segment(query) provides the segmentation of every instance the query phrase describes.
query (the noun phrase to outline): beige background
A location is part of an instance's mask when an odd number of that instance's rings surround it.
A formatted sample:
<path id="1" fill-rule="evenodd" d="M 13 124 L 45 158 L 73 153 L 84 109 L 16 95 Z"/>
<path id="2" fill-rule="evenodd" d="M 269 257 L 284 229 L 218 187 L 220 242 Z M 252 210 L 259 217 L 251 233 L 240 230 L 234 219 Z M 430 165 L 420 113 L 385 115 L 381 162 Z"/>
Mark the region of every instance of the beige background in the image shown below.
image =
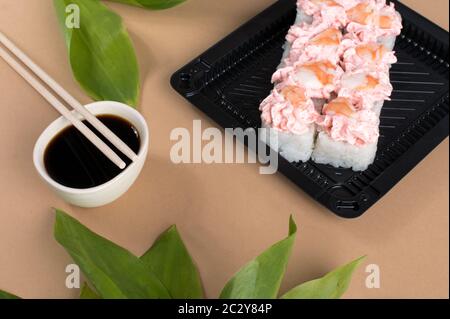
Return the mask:
<path id="1" fill-rule="evenodd" d="M 365 264 L 375 263 L 381 266 L 381 289 L 370 290 L 366 288 L 364 267 L 359 269 L 346 298 L 449 297 L 449 144 L 446 140 L 397 186 L 362 218 L 355 220 L 339 219 L 315 202 L 281 175 L 260 176 L 256 165 L 172 165 L 169 159 L 169 132 L 176 127 L 192 127 L 192 119 L 203 119 L 203 127 L 216 125 L 169 88 L 169 77 L 176 70 L 269 5 L 274 0 L 191 0 L 179 7 L 165 12 L 152 12 L 117 4 L 108 4 L 123 16 L 136 45 L 143 75 L 141 110 L 147 119 L 152 133 L 151 150 L 145 169 L 134 187 L 121 199 L 107 207 L 85 210 L 69 206 L 52 194 L 40 180 L 32 165 L 32 148 L 37 138 L 47 125 L 58 116 L 52 108 L 4 63 L 0 61 L 1 116 L 0 123 L 0 287 L 25 297 L 56 298 L 75 297 L 77 292 L 65 288 L 65 267 L 72 261 L 52 237 L 53 214 L 51 207 L 63 208 L 94 230 L 138 254 L 143 253 L 160 233 L 173 223 L 177 224 L 200 270 L 208 298 L 217 296 L 227 280 L 239 267 L 286 234 L 289 214 L 293 213 L 300 228 L 294 251 L 283 286 L 283 291 L 301 282 L 318 276 L 361 255 L 368 254 Z M 0 0 L 0 29 L 9 36 L 76 96 L 85 103 L 90 101 L 72 79 L 66 58 L 66 52 L 50 0 Z M 448 0 L 403 0 L 444 27 L 448 28 Z"/>

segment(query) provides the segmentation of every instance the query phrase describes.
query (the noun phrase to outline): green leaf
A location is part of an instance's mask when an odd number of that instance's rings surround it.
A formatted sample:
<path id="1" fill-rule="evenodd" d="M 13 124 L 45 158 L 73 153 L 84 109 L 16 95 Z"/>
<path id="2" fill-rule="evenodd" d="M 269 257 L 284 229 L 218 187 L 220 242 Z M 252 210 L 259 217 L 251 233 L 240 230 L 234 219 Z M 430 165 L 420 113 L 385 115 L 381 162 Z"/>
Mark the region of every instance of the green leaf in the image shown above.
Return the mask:
<path id="1" fill-rule="evenodd" d="M 101 299 L 101 298 L 96 292 L 91 289 L 87 283 L 84 283 L 80 293 L 80 299 Z"/>
<path id="2" fill-rule="evenodd" d="M 160 298 L 171 298 L 167 290 L 158 278 L 148 271 L 148 267 L 138 258 L 128 251 L 106 239 L 92 232 L 76 220 L 62 211 L 57 210 L 54 234 L 56 239 L 67 251 L 101 296 L 106 299 L 119 298 L 147 299 Z"/>
<path id="3" fill-rule="evenodd" d="M 162 282 L 169 291 L 172 297 L 176 299 L 199 299 L 203 298 L 203 291 L 200 277 L 198 271 L 177 230 L 176 226 L 172 226 L 158 238 L 154 245 L 140 258 Z"/>
<path id="4" fill-rule="evenodd" d="M 64 33 L 69 55 L 70 64 L 75 78 L 81 86 L 93 99 L 118 101 L 135 107 L 138 103 L 140 86 L 139 81 L 139 70 L 136 55 L 132 43 L 120 17 L 105 6 L 98 0 L 54 0 L 56 12 Z M 72 21 L 73 12 L 66 13 L 66 5 L 75 4 L 80 10 L 80 28 L 67 28 L 66 20 Z"/>
<path id="5" fill-rule="evenodd" d="M 158 10 L 167 9 L 178 5 L 186 1 L 187 0 L 110 0 L 112 1 L 127 4 L 141 7 L 153 10 Z"/>
<path id="6" fill-rule="evenodd" d="M 357 267 L 359 266 L 365 257 L 365 256 L 352 262 L 329 273 L 323 277 L 300 285 L 288 292 L 281 297 L 284 299 L 337 299 L 342 297 L 342 296 L 347 290 L 350 284 L 352 276 Z"/>
<path id="7" fill-rule="evenodd" d="M 0 291 L 0 299 L 22 299 L 14 295 L 1 290 Z"/>
<path id="8" fill-rule="evenodd" d="M 290 221 L 288 237 L 274 245 L 243 267 L 226 285 L 221 293 L 220 298 L 225 299 L 273 299 L 277 297 L 281 282 L 283 278 L 295 239 L 297 230 L 296 225 L 291 215 Z"/>

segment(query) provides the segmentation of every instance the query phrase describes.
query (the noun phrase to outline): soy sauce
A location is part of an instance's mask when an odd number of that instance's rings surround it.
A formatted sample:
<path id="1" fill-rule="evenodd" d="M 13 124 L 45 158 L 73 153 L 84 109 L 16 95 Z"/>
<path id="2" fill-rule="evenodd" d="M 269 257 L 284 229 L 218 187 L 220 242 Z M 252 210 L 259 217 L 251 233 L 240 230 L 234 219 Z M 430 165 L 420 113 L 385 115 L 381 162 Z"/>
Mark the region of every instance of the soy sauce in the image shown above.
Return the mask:
<path id="1" fill-rule="evenodd" d="M 52 179 L 61 184 L 68 187 L 80 189 L 85 189 L 101 185 L 113 179 L 123 171 L 112 162 L 88 140 L 73 126 L 69 126 L 58 134 L 49 144 L 46 149 L 44 155 L 44 162 L 47 172 Z M 138 131 L 133 125 L 123 118 L 113 115 L 100 115 L 96 117 L 119 137 L 123 141 L 137 154 L 140 148 L 140 137 Z M 94 128 L 87 121 L 83 121 L 87 126 L 121 157 L 128 167 L 132 162 L 109 142 Z"/>

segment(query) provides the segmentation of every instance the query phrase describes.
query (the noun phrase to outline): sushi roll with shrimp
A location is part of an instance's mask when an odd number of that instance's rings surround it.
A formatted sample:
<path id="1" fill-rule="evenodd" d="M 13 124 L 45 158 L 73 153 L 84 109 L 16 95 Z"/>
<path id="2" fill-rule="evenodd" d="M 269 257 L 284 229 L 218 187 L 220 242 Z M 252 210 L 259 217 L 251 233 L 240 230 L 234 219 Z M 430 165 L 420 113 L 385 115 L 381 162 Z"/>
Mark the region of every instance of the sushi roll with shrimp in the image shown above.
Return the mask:
<path id="1" fill-rule="evenodd" d="M 399 13 L 396 11 L 393 3 L 388 5 L 385 0 L 364 0 L 355 6 L 347 10 L 347 15 L 349 22 L 346 28 L 347 32 L 362 42 L 376 42 L 385 46 L 390 51 L 392 51 L 395 45 L 396 37 L 401 33 L 402 25 L 402 19 Z"/>
<path id="2" fill-rule="evenodd" d="M 304 88 L 306 93 L 306 96 L 312 99 L 319 113 L 326 99 L 329 99 L 336 90 L 343 72 L 344 73 L 341 67 L 328 61 L 310 61 L 312 62 L 298 63 L 291 67 L 286 67 L 275 72 L 272 78 L 272 82 L 276 84 L 278 83 L 287 82 L 291 83 L 296 86 L 300 86 Z"/>
<path id="3" fill-rule="evenodd" d="M 382 72 L 388 73 L 391 66 L 397 62 L 397 58 L 394 52 L 389 50 L 383 45 L 375 42 L 363 43 L 356 42 L 350 39 L 343 40 L 348 43 L 343 55 L 342 64 L 345 71 L 348 72 L 355 71 L 359 69 L 367 68 Z"/>
<path id="4" fill-rule="evenodd" d="M 279 67 L 284 67 L 286 64 L 285 59 L 289 57 L 291 50 L 294 46 L 294 42 L 297 42 L 297 49 L 301 49 L 303 45 L 309 41 L 311 37 L 329 28 L 342 29 L 347 22 L 347 19 L 345 9 L 335 1 L 331 0 L 297 0 L 297 16 L 294 24 L 290 29 L 286 37 L 286 41 L 283 47 L 284 53 Z"/>
<path id="5" fill-rule="evenodd" d="M 383 71 L 378 72 L 370 69 L 362 69 L 360 70 L 351 71 L 344 73 L 338 85 L 337 92 L 338 96 L 352 100 L 359 99 L 360 101 L 360 108 L 370 110 L 379 116 L 385 101 L 390 99 L 393 89 L 387 72 Z"/>
<path id="6" fill-rule="evenodd" d="M 339 97 L 326 104 L 323 109 L 322 115 L 317 122 L 319 131 L 312 156 L 312 159 L 319 164 L 326 164 L 331 165 L 337 168 L 350 168 L 356 171 L 364 171 L 372 164 L 376 156 L 379 133 L 379 116 L 374 112 L 369 110 L 359 109 L 355 102 L 345 98 Z"/>
<path id="7" fill-rule="evenodd" d="M 297 0 L 298 13 L 297 18 L 303 21 L 309 21 L 310 24 L 319 18 L 328 23 L 332 24 L 336 26 L 343 27 L 347 24 L 347 17 L 346 10 L 351 8 L 355 6 L 363 0 Z"/>
<path id="8" fill-rule="evenodd" d="M 298 86 L 286 85 L 282 83 L 276 86 L 269 96 L 262 102 L 260 108 L 261 112 L 262 128 L 260 135 L 261 140 L 271 147 L 287 160 L 291 162 L 305 162 L 310 159 L 313 149 L 315 139 L 316 131 L 315 123 L 319 115 L 315 108 L 312 100 L 306 96 L 304 89 Z"/>
<path id="9" fill-rule="evenodd" d="M 306 62 L 324 60 L 330 61 L 334 64 L 338 64 L 343 53 L 344 48 L 341 44 L 343 36 L 342 31 L 335 27 L 331 27 L 312 34 L 310 37 L 299 37 L 293 41 L 291 50 L 285 60 L 285 65 L 290 66 L 301 63 Z"/>
<path id="10" fill-rule="evenodd" d="M 304 60 L 308 57 L 320 58 L 321 56 L 337 62 L 342 52 L 341 42 L 343 37 L 342 31 L 338 28 L 334 26 L 330 27 L 322 25 L 313 25 L 309 26 L 294 26 L 290 29 L 286 39 L 285 49 L 281 63 L 278 68 L 292 65 L 300 59 Z"/>

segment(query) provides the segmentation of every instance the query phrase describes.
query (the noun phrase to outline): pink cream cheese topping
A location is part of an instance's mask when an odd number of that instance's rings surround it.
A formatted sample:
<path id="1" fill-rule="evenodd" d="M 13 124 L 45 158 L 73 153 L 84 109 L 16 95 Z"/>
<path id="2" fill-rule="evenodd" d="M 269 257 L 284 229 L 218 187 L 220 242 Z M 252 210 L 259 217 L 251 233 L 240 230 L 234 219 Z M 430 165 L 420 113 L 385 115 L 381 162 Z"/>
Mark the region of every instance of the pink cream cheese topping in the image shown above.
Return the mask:
<path id="1" fill-rule="evenodd" d="M 311 130 L 311 125 L 315 123 L 319 115 L 315 109 L 313 101 L 306 97 L 304 89 L 293 86 L 277 86 L 272 92 L 262 103 L 260 107 L 262 121 L 270 127 L 279 131 L 292 133 L 299 135 L 307 133 Z"/>
<path id="2" fill-rule="evenodd" d="M 347 14 L 349 22 L 346 28 L 348 32 L 364 42 L 375 42 L 383 37 L 397 36 L 401 33 L 402 27 L 402 20 L 400 14 L 396 11 L 393 2 L 389 5 L 386 4 L 386 0 L 368 0 L 362 2 L 351 9 L 347 10 Z"/>
<path id="3" fill-rule="evenodd" d="M 342 64 L 346 72 L 347 71 L 353 71 L 364 68 L 368 68 L 376 71 L 377 72 L 388 72 L 392 64 L 397 63 L 397 59 L 395 52 L 387 50 L 384 45 L 373 42 L 361 42 L 357 40 L 349 39 L 345 39 L 342 46 L 346 47 L 343 56 Z"/>
<path id="4" fill-rule="evenodd" d="M 362 146 L 369 144 L 376 143 L 379 137 L 379 118 L 373 111 L 367 110 L 358 110 L 348 99 L 339 97 L 333 100 L 324 106 L 323 115 L 318 118 L 317 123 L 319 126 L 320 130 L 327 132 L 333 140 L 344 142 L 357 146 Z"/>
<path id="5" fill-rule="evenodd" d="M 346 11 L 352 7 L 356 6 L 362 0 L 298 0 L 297 5 L 307 15 L 312 16 L 315 18 L 320 17 L 327 21 L 335 20 L 340 22 L 342 26 L 348 23 L 347 18 Z"/>
<path id="6" fill-rule="evenodd" d="M 335 64 L 339 63 L 340 57 L 343 53 L 343 47 L 340 45 L 343 37 L 342 33 L 338 28 L 332 27 L 325 29 L 311 27 L 307 29 L 298 28 L 302 34 L 297 37 L 291 36 L 293 40 L 289 54 L 284 62 L 286 66 L 291 66 L 296 63 L 299 64 L 303 64 L 307 62 L 323 60 L 329 61 Z"/>
<path id="7" fill-rule="evenodd" d="M 299 86 L 304 88 L 306 96 L 310 98 L 326 99 L 330 98 L 332 92 L 336 90 L 339 83 L 339 79 L 342 77 L 343 71 L 341 67 L 328 61 L 312 61 L 314 62 L 297 63 L 293 66 L 284 67 L 275 72 L 272 78 L 273 83 L 283 83 L 286 85 Z"/>
<path id="8" fill-rule="evenodd" d="M 337 91 L 339 96 L 350 99 L 355 98 L 361 99 L 362 103 L 362 108 L 367 109 L 371 109 L 375 103 L 385 100 L 389 100 L 393 90 L 393 88 L 390 82 L 389 76 L 385 71 L 378 72 L 373 70 L 363 69 L 361 70 L 351 71 L 344 74 L 339 82 Z"/>

